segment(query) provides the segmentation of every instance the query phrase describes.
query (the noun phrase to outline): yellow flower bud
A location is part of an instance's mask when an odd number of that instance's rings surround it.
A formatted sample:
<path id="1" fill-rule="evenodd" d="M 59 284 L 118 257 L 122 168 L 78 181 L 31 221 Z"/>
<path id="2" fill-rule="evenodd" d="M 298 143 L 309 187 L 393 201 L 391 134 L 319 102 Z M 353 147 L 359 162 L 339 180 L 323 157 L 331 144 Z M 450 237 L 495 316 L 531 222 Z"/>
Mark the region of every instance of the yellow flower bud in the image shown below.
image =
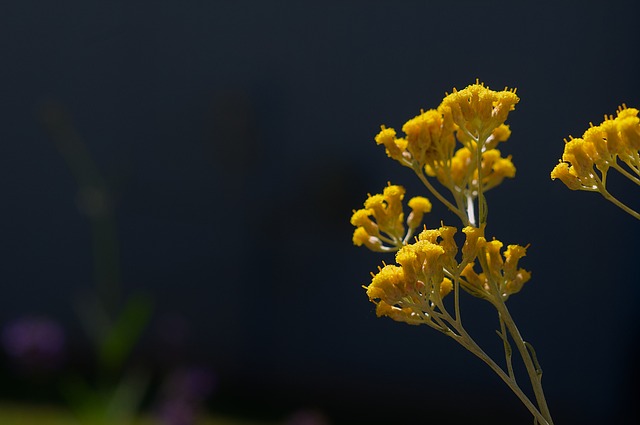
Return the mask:
<path id="1" fill-rule="evenodd" d="M 559 179 L 571 190 L 578 190 L 582 188 L 582 186 L 579 180 L 575 174 L 571 172 L 572 170 L 566 162 L 561 162 L 555 166 L 550 175 L 552 180 Z"/>
<path id="2" fill-rule="evenodd" d="M 474 269 L 474 263 L 468 263 L 461 272 L 461 276 L 465 278 L 468 283 L 473 287 L 475 293 L 479 293 L 488 292 L 488 288 L 486 286 L 486 280 L 483 274 L 478 275 Z"/>
<path id="3" fill-rule="evenodd" d="M 468 148 L 464 147 L 457 150 L 454 156 L 451 161 L 451 177 L 456 187 L 461 188 L 465 187 L 466 184 L 468 171 L 472 161 L 472 152 Z"/>
<path id="4" fill-rule="evenodd" d="M 410 229 L 415 229 L 419 227 L 422 221 L 424 214 L 430 212 L 432 208 L 432 204 L 428 199 L 424 197 L 419 196 L 417 197 L 413 197 L 410 201 L 409 199 L 408 205 L 412 210 L 407 219 L 407 224 Z"/>
<path id="5" fill-rule="evenodd" d="M 376 252 L 384 252 L 388 251 L 383 245 L 381 240 L 377 237 L 369 234 L 364 227 L 359 227 L 354 230 L 352 240 L 355 246 L 360 246 L 365 245 L 369 249 Z"/>
<path id="6" fill-rule="evenodd" d="M 436 229 L 424 229 L 418 236 L 418 240 L 421 241 L 426 241 L 430 243 L 435 244 L 437 243 L 437 239 L 440 235 L 440 231 Z"/>
<path id="7" fill-rule="evenodd" d="M 618 131 L 618 126 L 616 121 L 612 119 L 606 119 L 603 123 L 598 126 L 601 130 L 606 141 L 606 146 L 608 150 L 611 154 L 616 155 L 623 153 L 626 149 Z"/>
<path id="8" fill-rule="evenodd" d="M 439 229 L 441 239 L 440 245 L 444 250 L 446 255 L 454 259 L 457 253 L 458 249 L 457 245 L 454 239 L 454 236 L 457 231 L 456 227 L 450 226 L 441 226 Z"/>
<path id="9" fill-rule="evenodd" d="M 391 265 L 385 265 L 378 273 L 373 276 L 371 284 L 367 288 L 367 294 L 370 300 L 374 300 L 379 299 L 391 305 L 393 305 L 400 301 L 406 294 L 405 287 L 405 279 L 402 267 Z"/>
<path id="10" fill-rule="evenodd" d="M 487 264 L 490 270 L 484 270 L 485 273 L 489 273 L 497 280 L 499 279 L 503 266 L 503 259 L 500 254 L 500 250 L 504 244 L 498 240 L 493 240 L 486 243 L 484 247 L 486 252 Z"/>
<path id="11" fill-rule="evenodd" d="M 378 226 L 369 218 L 373 215 L 373 211 L 369 209 L 361 209 L 353 212 L 353 214 L 350 221 L 353 226 L 360 227 L 364 228 L 368 234 L 373 235 L 378 235 Z"/>
<path id="12" fill-rule="evenodd" d="M 514 280 L 516 277 L 518 262 L 520 259 L 526 255 L 526 248 L 518 245 L 508 245 L 508 246 L 504 253 L 505 262 L 503 267 L 505 280 L 509 281 Z"/>
<path id="13" fill-rule="evenodd" d="M 435 275 L 436 276 L 443 274 L 441 257 L 444 253 L 444 249 L 440 246 L 430 242 L 422 240 L 418 240 L 413 246 L 418 257 L 418 261 L 421 266 L 422 270 L 427 277 Z M 441 281 L 443 277 L 440 277 L 437 281 Z"/>
<path id="14" fill-rule="evenodd" d="M 478 250 L 478 243 L 480 239 L 484 240 L 484 226 L 480 228 L 475 227 L 471 226 L 468 226 L 462 229 L 466 236 L 466 239 L 462 249 L 463 259 L 463 263 L 472 263 L 477 256 Z"/>
<path id="15" fill-rule="evenodd" d="M 637 118 L 638 110 L 634 108 L 627 109 L 624 109 L 619 112 L 616 120 L 622 141 L 628 150 L 635 151 L 640 150 L 640 118 Z"/>
<path id="16" fill-rule="evenodd" d="M 485 145 L 486 149 L 493 149 L 499 144 L 497 143 L 503 142 L 509 139 L 511 132 L 509 125 L 502 124 L 496 128 L 488 139 Z"/>
<path id="17" fill-rule="evenodd" d="M 440 284 L 440 294 L 441 298 L 443 298 L 451 292 L 453 288 L 453 285 L 451 280 L 447 278 L 444 278 L 442 282 Z"/>
<path id="18" fill-rule="evenodd" d="M 376 144 L 380 145 L 381 144 L 385 146 L 386 152 L 388 156 L 398 161 L 403 161 L 404 157 L 404 153 L 407 145 L 407 141 L 403 139 L 399 139 L 395 137 L 397 132 L 392 128 L 386 128 L 385 126 L 381 126 L 381 131 L 375 137 Z"/>
<path id="19" fill-rule="evenodd" d="M 562 160 L 571 164 L 578 178 L 589 178 L 593 171 L 593 159 L 588 154 L 588 149 L 585 149 L 585 141 L 580 138 L 575 138 L 566 143 L 563 155 Z"/>
<path id="20" fill-rule="evenodd" d="M 531 273 L 523 269 L 519 269 L 513 280 L 507 281 L 504 292 L 508 295 L 514 294 L 520 291 L 525 283 L 531 279 Z"/>

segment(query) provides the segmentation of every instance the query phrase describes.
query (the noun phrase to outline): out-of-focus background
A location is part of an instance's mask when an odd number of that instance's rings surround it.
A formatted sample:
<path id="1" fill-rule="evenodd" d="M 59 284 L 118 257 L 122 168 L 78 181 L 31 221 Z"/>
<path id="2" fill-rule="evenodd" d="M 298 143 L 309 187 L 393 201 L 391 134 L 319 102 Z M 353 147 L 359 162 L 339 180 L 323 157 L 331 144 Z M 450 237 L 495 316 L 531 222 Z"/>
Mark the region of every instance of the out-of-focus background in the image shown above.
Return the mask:
<path id="1" fill-rule="evenodd" d="M 479 360 L 435 331 L 377 318 L 361 287 L 385 257 L 351 246 L 350 213 L 389 182 L 406 185 L 409 197 L 427 192 L 410 172 L 389 159 L 372 140 L 382 124 L 398 128 L 422 109 L 437 107 L 445 92 L 482 80 L 492 88 L 517 87 L 521 102 L 507 120 L 514 134 L 501 150 L 513 156 L 518 176 L 489 193 L 489 232 L 507 243 L 532 244 L 522 264 L 534 277 L 509 303 L 523 334 L 533 343 L 544 370 L 544 385 L 557 424 L 635 423 L 638 418 L 638 357 L 640 353 L 638 251 L 639 223 L 597 195 L 571 191 L 548 176 L 563 151 L 563 138 L 578 135 L 622 104 L 640 107 L 638 4 L 633 2 L 323 1 L 22 1 L 0 6 L 0 187 L 2 191 L 0 323 L 4 331 L 0 375 L 0 416 L 9 424 L 26 423 L 27 414 L 47 409 L 88 423 L 103 412 L 140 411 L 152 422 L 173 425 L 200 422 L 311 425 L 368 423 L 501 424 L 530 423 L 530 415 L 505 385 Z M 503 349 L 493 331 L 498 323 L 489 307 L 468 297 L 462 301 L 468 327 L 498 359 Z M 612 176 L 611 191 L 638 208 L 638 188 Z M 455 216 L 436 203 L 426 225 L 457 224 Z"/>

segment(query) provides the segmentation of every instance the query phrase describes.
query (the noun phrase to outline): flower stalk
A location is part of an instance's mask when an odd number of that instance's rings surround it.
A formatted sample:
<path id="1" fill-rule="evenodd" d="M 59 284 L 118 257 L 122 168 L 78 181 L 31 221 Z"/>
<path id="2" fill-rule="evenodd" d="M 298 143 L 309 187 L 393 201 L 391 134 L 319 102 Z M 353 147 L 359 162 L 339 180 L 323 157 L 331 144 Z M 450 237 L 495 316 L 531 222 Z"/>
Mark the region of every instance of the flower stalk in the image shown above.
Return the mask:
<path id="1" fill-rule="evenodd" d="M 430 193 L 461 220 L 465 237 L 464 245 L 459 249 L 454 236 L 459 229 L 442 224 L 434 230 L 426 227 L 411 241 L 424 214 L 432 210 L 427 198 L 417 197 L 409 201 L 411 212 L 405 221 L 402 205 L 405 192 L 403 187 L 389 184 L 381 194 L 368 196 L 363 209 L 353 211 L 351 222 L 355 227 L 353 242 L 379 252 L 395 252 L 395 264 L 383 264 L 365 288 L 370 301 L 376 305 L 376 314 L 413 325 L 426 325 L 452 338 L 487 364 L 512 390 L 534 417 L 536 424 L 553 425 L 541 383 L 541 370 L 532 348 L 522 337 L 506 305 L 508 298 L 522 289 L 532 274 L 518 266 L 519 260 L 526 255 L 526 246 L 509 245 L 503 250 L 503 243 L 497 239 L 487 240 L 485 233 L 487 227 L 488 209 L 485 193 L 516 175 L 511 156 L 504 157 L 496 146 L 510 138 L 511 132 L 505 121 L 519 100 L 514 90 L 493 91 L 478 82 L 464 89 L 448 94 L 437 108 L 425 111 L 403 124 L 404 137 L 398 137 L 395 129 L 382 126 L 375 140 L 378 145 L 383 145 L 388 156 L 414 172 Z M 497 309 L 500 327 L 497 332 L 502 341 L 505 355 L 505 368 L 501 367 L 476 343 L 463 327 L 460 302 L 462 290 L 476 298 L 486 300 Z M 517 383 L 512 363 L 513 351 L 511 341 L 523 360 L 533 391 L 535 404 Z M 447 297 L 453 291 L 453 316 L 449 313 Z M 435 188 L 435 181 L 446 191 Z"/>

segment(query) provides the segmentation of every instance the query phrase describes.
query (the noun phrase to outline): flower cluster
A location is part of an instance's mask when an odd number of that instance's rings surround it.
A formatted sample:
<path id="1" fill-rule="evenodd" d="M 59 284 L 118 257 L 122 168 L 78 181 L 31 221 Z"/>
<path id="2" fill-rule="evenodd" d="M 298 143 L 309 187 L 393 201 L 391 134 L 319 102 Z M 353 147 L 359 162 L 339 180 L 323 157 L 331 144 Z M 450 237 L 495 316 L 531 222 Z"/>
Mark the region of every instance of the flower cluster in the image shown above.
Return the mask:
<path id="1" fill-rule="evenodd" d="M 365 208 L 353 211 L 350 223 L 356 227 L 352 239 L 354 244 L 358 246 L 364 245 L 371 250 L 381 252 L 398 251 L 413 235 L 415 231 L 421 224 L 424 214 L 431 211 L 432 205 L 428 199 L 420 196 L 412 198 L 408 203 L 412 211 L 407 218 L 406 223 L 409 230 L 405 231 L 402 201 L 406 190 L 401 186 L 390 184 L 383 190 L 383 194 L 369 195 L 364 204 Z"/>
<path id="2" fill-rule="evenodd" d="M 450 111 L 453 117 L 454 123 L 471 137 L 477 140 L 485 140 L 499 127 L 505 122 L 510 111 L 514 110 L 515 105 L 520 101 L 514 90 L 505 89 L 499 92 L 493 91 L 481 84 L 476 83 L 460 91 L 455 90 L 444 98 L 441 105 L 442 109 Z"/>
<path id="3" fill-rule="evenodd" d="M 473 85 L 447 95 L 436 109 L 430 109 L 407 121 L 402 128 L 404 136 L 400 138 L 394 129 L 383 126 L 375 138 L 376 144 L 384 146 L 388 156 L 414 172 L 433 196 L 462 220 L 462 235 L 457 236 L 458 228 L 442 224 L 437 230 L 425 228 L 411 240 L 425 213 L 431 211 L 431 203 L 425 198 L 414 198 L 408 202 L 412 211 L 405 223 L 402 204 L 405 191 L 402 187 L 389 185 L 381 195 L 369 195 L 362 209 L 353 212 L 351 222 L 356 228 L 353 235 L 353 243 L 380 252 L 395 252 L 395 264 L 383 264 L 365 288 L 368 298 L 376 307 L 376 314 L 413 325 L 424 324 L 441 332 L 454 340 L 485 362 L 511 388 L 533 415 L 535 424 L 553 425 L 542 387 L 540 368 L 531 344 L 523 339 L 506 305 L 507 298 L 520 291 L 531 276 L 531 272 L 519 267 L 519 262 L 526 254 L 527 247 L 509 244 L 505 250 L 502 241 L 485 237 L 488 210 L 485 192 L 501 184 L 505 178 L 514 178 L 516 169 L 509 156 L 503 157 L 497 146 L 510 138 L 511 130 L 504 122 L 519 100 L 514 90 L 493 91 L 476 81 Z M 504 348 L 505 366 L 501 366 L 488 356 L 463 327 L 461 312 L 461 295 L 462 291 L 489 302 L 497 311 L 500 328 L 497 332 Z M 535 405 L 517 383 L 512 361 L 514 352 L 520 355 L 530 380 L 535 398 Z M 436 181 L 451 193 L 446 197 L 431 183 Z M 457 244 L 464 239 L 461 250 Z"/>
<path id="4" fill-rule="evenodd" d="M 502 252 L 503 243 L 497 240 L 486 241 L 483 229 L 468 226 L 463 229 L 466 239 L 462 249 L 462 257 L 458 262 L 458 248 L 454 236 L 457 231 L 455 227 L 444 225 L 437 229 L 425 229 L 419 234 L 414 243 L 403 246 L 396 254 L 395 258 L 397 265 L 384 265 L 373 277 L 370 285 L 366 287 L 369 299 L 376 304 L 376 312 L 378 316 L 387 316 L 395 320 L 412 324 L 426 324 L 444 332 L 448 329 L 444 322 L 438 319 L 447 312 L 442 299 L 453 290 L 454 283 L 459 285 L 472 295 L 494 302 L 499 298 L 505 300 L 511 295 L 520 291 L 525 283 L 530 279 L 530 272 L 518 267 L 518 262 L 526 253 L 526 248 L 518 245 L 510 245 Z M 478 267 L 482 269 L 479 274 L 474 270 Z"/>
<path id="5" fill-rule="evenodd" d="M 618 158 L 627 165 L 635 174 L 640 175 L 640 119 L 636 108 L 626 108 L 624 105 L 617 110 L 617 117 L 605 116 L 604 122 L 597 126 L 592 125 L 586 130 L 581 138 L 571 138 L 566 142 L 561 162 L 551 172 L 552 179 L 560 179 L 569 189 L 574 190 L 600 191 L 606 189 L 606 181 L 604 177 L 609 168 L 619 168 Z M 600 176 L 596 173 L 596 169 L 600 171 Z"/>
<path id="6" fill-rule="evenodd" d="M 605 116 L 604 122 L 597 126 L 592 125 L 586 130 L 581 138 L 571 138 L 565 142 L 564 152 L 560 161 L 551 172 L 551 179 L 560 179 L 570 190 L 581 190 L 601 193 L 605 198 L 636 218 L 640 219 L 640 213 L 634 210 L 609 193 L 607 189 L 607 174 L 610 169 L 614 169 L 629 180 L 640 186 L 640 121 L 638 109 L 630 108 L 623 105 L 617 110 L 617 117 Z"/>
<path id="7" fill-rule="evenodd" d="M 376 143 L 385 147 L 387 155 L 401 164 L 414 170 L 432 192 L 452 210 L 461 217 L 466 224 L 475 224 L 473 218 L 468 216 L 469 205 L 482 192 L 497 186 L 506 178 L 514 178 L 516 169 L 511 160 L 511 156 L 504 157 L 496 147 L 498 143 L 506 141 L 512 132 L 504 123 L 508 114 L 519 100 L 514 90 L 493 91 L 481 84 L 476 83 L 446 96 L 437 108 L 423 111 L 417 116 L 407 121 L 402 127 L 405 137 L 398 137 L 394 129 L 383 126 L 375 139 Z M 435 178 L 452 193 L 454 203 L 447 201 L 426 181 L 426 176 Z"/>

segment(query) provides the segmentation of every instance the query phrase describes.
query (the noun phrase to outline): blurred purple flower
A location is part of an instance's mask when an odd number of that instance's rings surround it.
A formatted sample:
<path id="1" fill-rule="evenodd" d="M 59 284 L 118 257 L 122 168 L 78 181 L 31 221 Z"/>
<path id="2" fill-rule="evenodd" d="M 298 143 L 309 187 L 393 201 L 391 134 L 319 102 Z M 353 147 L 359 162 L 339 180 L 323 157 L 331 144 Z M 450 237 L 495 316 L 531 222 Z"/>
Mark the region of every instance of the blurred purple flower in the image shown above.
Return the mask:
<path id="1" fill-rule="evenodd" d="M 196 406 L 189 402 L 179 399 L 166 399 L 158 410 L 158 419 L 161 424 L 166 425 L 192 425 L 195 423 L 196 413 Z"/>
<path id="2" fill-rule="evenodd" d="M 164 386 L 165 397 L 172 399 L 182 399 L 190 402 L 199 403 L 205 400 L 212 393 L 215 386 L 215 377 L 211 370 L 205 367 L 188 367 L 175 370 L 168 376 Z"/>
<path id="3" fill-rule="evenodd" d="M 57 323 L 50 319 L 42 317 L 25 317 L 8 323 L 4 327 L 2 334 L 2 344 L 8 356 L 20 366 L 32 371 L 49 371 L 58 368 L 61 364 L 64 357 L 65 341 L 64 329 Z"/>
<path id="4" fill-rule="evenodd" d="M 295 412 L 290 416 L 289 416 L 285 422 L 285 425 L 330 425 L 327 419 L 320 411 L 308 409 L 302 409 Z"/>
<path id="5" fill-rule="evenodd" d="M 158 409 L 158 416 L 161 423 L 165 425 L 193 425 L 198 412 L 202 404 L 213 391 L 215 387 L 215 377 L 211 370 L 205 367 L 190 367 L 177 369 L 167 377 L 163 387 L 162 401 Z"/>

